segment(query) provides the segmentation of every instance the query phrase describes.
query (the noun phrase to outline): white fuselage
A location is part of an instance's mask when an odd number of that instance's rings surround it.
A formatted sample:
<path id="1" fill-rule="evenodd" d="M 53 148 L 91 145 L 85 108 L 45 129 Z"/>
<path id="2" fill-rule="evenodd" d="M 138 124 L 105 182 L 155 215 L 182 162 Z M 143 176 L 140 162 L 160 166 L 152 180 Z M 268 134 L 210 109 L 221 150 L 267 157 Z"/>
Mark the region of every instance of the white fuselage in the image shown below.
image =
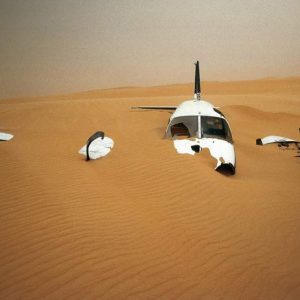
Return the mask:
<path id="1" fill-rule="evenodd" d="M 223 165 L 230 165 L 234 173 L 235 167 L 235 153 L 230 128 L 223 114 L 209 102 L 202 100 L 188 100 L 180 104 L 172 115 L 170 119 L 166 130 L 165 137 L 169 138 L 173 138 L 175 147 L 178 153 L 184 153 L 193 155 L 204 148 L 208 148 L 211 154 L 217 161 L 216 169 Z M 186 138 L 182 138 L 183 135 Z"/>

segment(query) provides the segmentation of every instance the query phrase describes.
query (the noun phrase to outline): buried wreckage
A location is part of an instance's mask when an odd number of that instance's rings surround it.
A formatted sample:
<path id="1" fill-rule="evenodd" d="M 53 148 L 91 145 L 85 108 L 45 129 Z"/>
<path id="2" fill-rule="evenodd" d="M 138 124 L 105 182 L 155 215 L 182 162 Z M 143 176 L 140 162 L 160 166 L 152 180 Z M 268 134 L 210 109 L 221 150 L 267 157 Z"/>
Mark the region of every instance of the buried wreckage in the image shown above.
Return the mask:
<path id="1" fill-rule="evenodd" d="M 195 62 L 195 80 L 194 99 L 188 100 L 183 102 L 178 106 L 139 106 L 131 108 L 165 110 L 174 111 L 170 118 L 165 134 L 165 138 L 169 138 L 173 139 L 176 150 L 180 153 L 194 154 L 201 152 L 201 149 L 208 148 L 211 154 L 217 161 L 216 170 L 228 173 L 235 174 L 236 165 L 235 152 L 230 128 L 224 114 L 216 107 L 212 104 L 201 99 L 201 88 L 200 81 L 199 62 Z"/>

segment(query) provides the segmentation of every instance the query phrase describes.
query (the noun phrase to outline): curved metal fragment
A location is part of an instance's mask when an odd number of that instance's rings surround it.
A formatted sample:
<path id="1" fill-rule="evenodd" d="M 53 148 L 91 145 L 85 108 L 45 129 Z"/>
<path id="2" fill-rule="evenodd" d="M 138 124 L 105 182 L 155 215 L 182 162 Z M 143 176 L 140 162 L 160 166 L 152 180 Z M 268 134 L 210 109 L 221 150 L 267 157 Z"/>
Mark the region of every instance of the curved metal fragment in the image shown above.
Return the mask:
<path id="1" fill-rule="evenodd" d="M 87 161 L 90 160 L 89 151 L 89 147 L 92 142 L 96 139 L 99 138 L 103 139 L 104 137 L 104 132 L 100 131 L 98 131 L 92 135 L 87 141 L 86 150 L 86 159 Z"/>

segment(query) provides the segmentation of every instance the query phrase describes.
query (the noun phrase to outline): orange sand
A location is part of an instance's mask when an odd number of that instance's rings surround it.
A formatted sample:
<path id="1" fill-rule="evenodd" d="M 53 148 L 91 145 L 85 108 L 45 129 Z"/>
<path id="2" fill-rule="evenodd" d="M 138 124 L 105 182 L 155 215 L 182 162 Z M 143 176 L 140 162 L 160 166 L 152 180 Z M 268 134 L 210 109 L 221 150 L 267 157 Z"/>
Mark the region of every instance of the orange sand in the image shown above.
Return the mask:
<path id="1" fill-rule="evenodd" d="M 268 299 L 300 299 L 300 158 L 294 157 L 297 151 L 280 149 L 275 145 L 255 146 L 256 138 L 274 134 L 300 140 L 300 78 L 277 80 L 262 80 L 245 82 L 203 83 L 204 98 L 221 107 L 232 128 L 237 157 L 237 174 L 230 178 L 214 171 L 215 161 L 206 151 L 193 157 L 177 154 L 171 141 L 162 139 L 169 116 L 168 112 L 152 111 L 131 111 L 130 107 L 136 105 L 175 105 L 192 96 L 192 84 L 147 88 L 128 88 L 88 92 L 71 95 L 22 99 L 0 100 L 0 130 L 14 134 L 14 140 L 0 143 L 0 177 L 1 181 L 0 222 L 1 248 L 0 299 Z M 85 162 L 78 152 L 89 136 L 97 130 L 102 130 L 115 141 L 115 147 L 107 157 L 96 161 Z"/>

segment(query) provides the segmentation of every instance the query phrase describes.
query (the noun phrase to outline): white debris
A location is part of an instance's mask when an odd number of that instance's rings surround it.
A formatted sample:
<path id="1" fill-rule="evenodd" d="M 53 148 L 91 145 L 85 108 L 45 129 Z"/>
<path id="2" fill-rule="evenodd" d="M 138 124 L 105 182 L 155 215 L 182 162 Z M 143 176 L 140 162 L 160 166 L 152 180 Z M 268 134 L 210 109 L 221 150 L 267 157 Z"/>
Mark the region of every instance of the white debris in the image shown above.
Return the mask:
<path id="1" fill-rule="evenodd" d="M 111 150 L 112 149 L 114 145 L 114 141 L 110 138 L 108 137 L 104 137 L 103 139 L 100 137 L 92 141 L 89 147 L 89 155 L 90 159 L 95 159 L 106 156 Z M 85 156 L 86 156 L 86 149 L 87 145 L 84 145 L 79 151 L 79 153 Z"/>
<path id="2" fill-rule="evenodd" d="M 205 138 L 199 139 L 188 139 L 174 140 L 174 146 L 178 153 L 183 154 L 187 154 L 194 155 L 196 151 L 192 149 L 199 149 L 200 152 L 204 148 L 208 148 L 212 157 L 214 157 L 217 161 L 216 169 L 223 164 L 229 164 L 235 167 L 235 155 L 234 148 L 232 144 L 224 140 L 217 139 L 211 138 Z"/>
<path id="3" fill-rule="evenodd" d="M 276 143 L 291 142 L 296 142 L 298 141 L 289 138 L 278 136 L 266 136 L 266 137 L 259 139 L 258 138 L 256 143 L 259 145 L 263 145 L 272 143 Z"/>
<path id="4" fill-rule="evenodd" d="M 8 141 L 12 139 L 13 137 L 13 135 L 12 134 L 0 132 L 0 141 Z"/>

